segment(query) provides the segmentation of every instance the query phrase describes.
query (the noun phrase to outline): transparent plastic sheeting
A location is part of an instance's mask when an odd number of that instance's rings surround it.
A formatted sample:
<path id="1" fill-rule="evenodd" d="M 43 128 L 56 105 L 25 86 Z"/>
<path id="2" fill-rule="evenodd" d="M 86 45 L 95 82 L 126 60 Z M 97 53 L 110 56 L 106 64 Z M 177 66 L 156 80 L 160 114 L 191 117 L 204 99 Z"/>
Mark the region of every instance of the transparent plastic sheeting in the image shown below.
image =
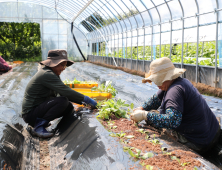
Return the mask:
<path id="1" fill-rule="evenodd" d="M 4 3 L 0 3 L 0 7 L 1 11 L 0 16 L 0 22 L 35 22 L 40 24 L 40 28 L 42 45 L 42 56 L 43 60 L 47 58 L 47 54 L 49 50 L 54 49 L 67 49 L 69 59 L 74 60 L 82 60 L 82 56 L 80 54 L 72 37 L 71 30 L 71 25 L 58 14 L 54 9 L 47 7 L 39 5 L 28 3 L 12 3 L 6 2 Z M 74 33 L 81 49 L 84 55 L 87 55 L 88 50 L 87 47 L 87 41 L 85 36 L 79 29 L 74 27 Z"/>

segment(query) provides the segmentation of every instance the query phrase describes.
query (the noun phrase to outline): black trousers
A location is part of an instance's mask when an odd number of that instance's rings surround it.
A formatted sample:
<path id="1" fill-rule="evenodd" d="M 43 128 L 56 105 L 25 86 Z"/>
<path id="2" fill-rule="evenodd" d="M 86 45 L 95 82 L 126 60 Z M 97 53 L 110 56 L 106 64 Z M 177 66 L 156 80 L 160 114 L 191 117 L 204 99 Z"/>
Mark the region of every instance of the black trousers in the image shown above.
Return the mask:
<path id="1" fill-rule="evenodd" d="M 34 127 L 36 119 L 39 118 L 45 119 L 46 120 L 51 121 L 55 119 L 66 115 L 71 113 L 72 112 L 74 108 L 71 102 L 69 102 L 68 98 L 64 97 L 57 97 L 47 100 L 31 110 L 29 113 L 25 114 L 22 115 L 23 118 L 25 122 Z"/>

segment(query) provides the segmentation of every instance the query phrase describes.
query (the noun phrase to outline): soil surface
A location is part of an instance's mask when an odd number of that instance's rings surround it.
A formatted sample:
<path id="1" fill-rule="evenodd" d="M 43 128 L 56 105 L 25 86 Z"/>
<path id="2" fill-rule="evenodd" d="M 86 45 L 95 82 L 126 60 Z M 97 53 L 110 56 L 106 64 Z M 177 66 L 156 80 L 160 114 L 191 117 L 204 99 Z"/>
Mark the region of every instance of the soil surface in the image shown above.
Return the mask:
<path id="1" fill-rule="evenodd" d="M 48 139 L 41 139 L 41 137 L 39 142 L 40 144 L 40 170 L 50 170 L 50 158 L 48 144 Z"/>
<path id="2" fill-rule="evenodd" d="M 140 161 L 140 164 L 144 166 L 144 169 L 151 169 L 156 170 L 160 169 L 165 170 L 171 170 L 175 169 L 180 170 L 192 170 L 196 167 L 202 168 L 203 166 L 200 161 L 195 158 L 201 157 L 200 156 L 192 152 L 187 148 L 180 144 L 178 146 L 174 145 L 174 147 L 164 148 L 161 143 L 161 139 L 167 139 L 172 147 L 172 142 L 176 143 L 173 137 L 168 134 L 168 137 L 163 130 L 156 129 L 151 126 L 143 124 L 135 124 L 134 122 L 124 118 L 118 119 L 113 115 L 109 121 L 105 120 L 101 120 L 101 122 L 107 130 L 111 131 L 114 134 L 121 134 L 126 133 L 123 137 L 116 136 L 122 144 L 124 149 L 129 152 L 129 148 L 135 155 L 138 153 L 138 148 L 141 152 L 139 158 L 134 157 L 133 159 Z M 141 158 L 142 155 L 149 152 L 153 154 L 152 157 L 144 159 Z M 126 137 L 130 135 L 134 137 L 127 139 Z"/>

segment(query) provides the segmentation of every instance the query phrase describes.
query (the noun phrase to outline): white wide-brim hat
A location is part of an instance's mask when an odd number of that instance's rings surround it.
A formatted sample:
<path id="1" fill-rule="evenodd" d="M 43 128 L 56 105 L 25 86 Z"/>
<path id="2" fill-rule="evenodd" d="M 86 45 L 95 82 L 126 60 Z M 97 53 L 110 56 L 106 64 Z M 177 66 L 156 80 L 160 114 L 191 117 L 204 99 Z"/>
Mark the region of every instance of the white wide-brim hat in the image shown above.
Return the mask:
<path id="1" fill-rule="evenodd" d="M 172 80 L 177 78 L 181 75 L 186 71 L 186 69 L 182 69 L 176 68 L 175 67 L 169 58 L 165 57 L 162 58 L 158 59 L 157 59 L 151 62 L 150 66 L 150 70 L 149 72 L 145 74 L 145 78 L 142 81 L 142 83 L 146 83 L 147 82 L 151 83 L 154 82 L 157 86 L 161 86 L 163 83 L 164 82 L 168 80 Z"/>

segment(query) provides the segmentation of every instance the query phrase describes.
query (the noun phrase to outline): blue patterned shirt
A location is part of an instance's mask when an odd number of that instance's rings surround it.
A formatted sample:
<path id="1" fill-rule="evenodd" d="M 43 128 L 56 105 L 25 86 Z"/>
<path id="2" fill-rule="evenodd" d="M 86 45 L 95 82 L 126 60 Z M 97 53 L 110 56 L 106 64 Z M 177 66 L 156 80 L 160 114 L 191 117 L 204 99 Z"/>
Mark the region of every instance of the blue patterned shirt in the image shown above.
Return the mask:
<path id="1" fill-rule="evenodd" d="M 144 110 L 149 111 L 147 115 L 147 119 L 149 123 L 151 123 L 156 127 L 162 128 L 173 129 L 177 128 L 181 123 L 182 119 L 182 113 L 178 110 L 177 110 L 172 107 L 167 108 L 165 112 L 165 114 L 160 114 L 150 110 L 154 109 L 152 110 L 156 110 L 160 107 L 161 103 L 160 99 L 159 99 L 157 94 L 155 94 L 145 102 L 144 103 L 142 106 L 144 109 Z"/>

